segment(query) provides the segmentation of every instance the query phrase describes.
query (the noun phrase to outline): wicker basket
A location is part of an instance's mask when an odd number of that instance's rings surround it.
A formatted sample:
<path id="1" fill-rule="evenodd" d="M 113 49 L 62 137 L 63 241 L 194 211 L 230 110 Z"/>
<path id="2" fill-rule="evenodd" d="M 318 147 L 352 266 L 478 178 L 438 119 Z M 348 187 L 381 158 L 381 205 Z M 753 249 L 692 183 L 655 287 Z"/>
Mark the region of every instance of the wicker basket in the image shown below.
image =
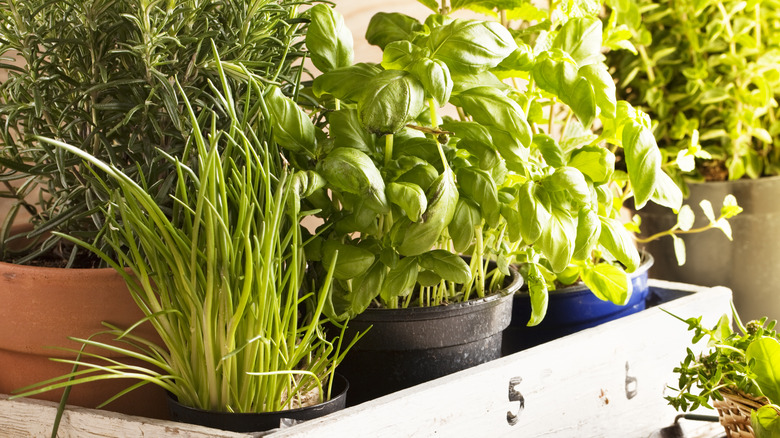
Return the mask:
<path id="1" fill-rule="evenodd" d="M 751 423 L 751 411 L 756 410 L 769 402 L 765 397 L 759 399 L 740 391 L 722 390 L 719 393 L 723 396 L 723 401 L 715 400 L 713 404 L 718 412 L 720 423 L 725 429 L 727 438 L 755 438 Z"/>

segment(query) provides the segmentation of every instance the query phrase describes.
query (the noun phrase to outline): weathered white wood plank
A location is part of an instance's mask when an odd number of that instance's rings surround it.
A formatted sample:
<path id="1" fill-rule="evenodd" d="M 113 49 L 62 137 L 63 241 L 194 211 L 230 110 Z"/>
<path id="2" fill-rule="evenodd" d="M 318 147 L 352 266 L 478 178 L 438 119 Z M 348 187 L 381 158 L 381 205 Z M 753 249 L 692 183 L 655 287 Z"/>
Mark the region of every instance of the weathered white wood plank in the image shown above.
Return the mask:
<path id="1" fill-rule="evenodd" d="M 272 438 L 365 436 L 378 437 L 449 436 L 532 437 L 647 437 L 662 427 L 671 425 L 676 413 L 662 398 L 669 393 L 665 386 L 676 383 L 672 369 L 682 358 L 691 337 L 684 324 L 654 308 L 522 352 L 324 417 L 271 434 Z M 202 427 L 75 407 L 70 407 L 64 416 L 59 437 L 141 437 L 246 438 L 252 435 L 230 433 Z M 48 437 L 56 410 L 55 403 L 32 400 L 10 400 L 0 394 L 0 437 Z M 714 324 L 721 314 L 729 312 L 730 290 L 723 288 L 705 288 L 651 280 L 652 287 L 681 291 L 679 295 L 691 294 L 663 304 L 663 308 L 684 317 L 703 315 L 707 324 Z M 686 436 L 704 437 L 719 427 L 685 422 Z"/>
<path id="2" fill-rule="evenodd" d="M 204 427 L 167 421 L 130 416 L 112 412 L 69 406 L 63 416 L 58 434 L 59 438 L 113 438 L 118 437 L 129 438 L 174 436 L 178 438 L 247 438 L 252 435 L 227 432 Z M 0 394 L 0 438 L 42 438 L 50 436 L 53 422 L 56 414 L 56 404 L 52 402 L 28 399 L 8 400 L 8 396 Z"/>
<path id="3" fill-rule="evenodd" d="M 366 403 L 356 407 L 273 434 L 274 438 L 315 436 L 320 437 L 367 436 L 376 437 L 449 436 L 532 437 L 648 437 L 652 432 L 672 423 L 676 413 L 662 397 L 671 393 L 666 386 L 676 384 L 673 369 L 683 357 L 691 338 L 686 326 L 656 307 L 507 357 Z M 651 280 L 651 285 L 658 288 L 681 289 L 696 293 L 666 303 L 660 306 L 683 317 L 703 315 L 706 324 L 714 324 L 723 313 L 728 313 L 731 291 L 725 288 L 703 288 Z M 524 410 L 520 408 L 520 397 L 524 400 Z M 513 397 L 510 384 L 516 392 Z"/>

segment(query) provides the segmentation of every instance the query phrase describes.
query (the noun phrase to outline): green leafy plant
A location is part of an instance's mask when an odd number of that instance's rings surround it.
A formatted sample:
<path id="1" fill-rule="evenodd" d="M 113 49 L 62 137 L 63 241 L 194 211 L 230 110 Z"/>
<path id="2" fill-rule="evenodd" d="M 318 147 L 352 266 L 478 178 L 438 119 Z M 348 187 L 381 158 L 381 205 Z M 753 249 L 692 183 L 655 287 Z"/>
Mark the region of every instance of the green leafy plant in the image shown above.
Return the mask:
<path id="1" fill-rule="evenodd" d="M 680 266 L 684 265 L 686 261 L 686 248 L 683 239 L 678 236 L 684 234 L 700 233 L 712 229 L 720 229 L 729 240 L 733 240 L 731 226 L 727 220 L 739 214 L 744 210 L 737 204 L 736 198 L 730 194 L 725 197 L 718 217 L 716 217 L 710 200 L 702 200 L 699 206 L 709 223 L 694 229 L 695 215 L 692 208 L 686 204 L 682 206 L 677 216 L 677 223 L 671 228 L 646 237 L 634 237 L 638 243 L 646 243 L 667 236 L 672 237 L 675 255 Z M 640 215 L 634 215 L 632 222 L 625 224 L 629 229 L 637 234 L 640 234 L 641 219 Z"/>
<path id="2" fill-rule="evenodd" d="M 777 67 L 780 63 L 780 42 L 777 31 L 780 7 L 775 1 L 739 1 L 659 2 L 637 0 L 633 1 L 609 1 L 611 22 L 619 23 L 632 37 L 625 50 L 610 52 L 608 60 L 618 81 L 618 96 L 647 111 L 654 121 L 653 131 L 662 148 L 664 167 L 682 187 L 684 179 L 714 181 L 777 175 L 779 171 L 780 153 L 774 146 L 780 134 L 777 104 L 780 77 Z"/>
<path id="3" fill-rule="evenodd" d="M 780 433 L 780 344 L 775 327 L 777 321 L 768 321 L 766 317 L 743 325 L 735 311 L 733 317 L 739 331 L 733 331 L 728 315 L 723 315 L 717 324 L 711 330 L 702 326 L 702 317 L 686 319 L 676 318 L 688 324 L 689 330 L 695 332 L 691 343 L 695 344 L 707 337 L 708 351 L 697 356 L 689 347 L 685 359 L 674 371 L 679 374 L 679 388 L 673 388 L 678 394 L 665 398 L 678 410 L 693 410 L 701 406 L 712 409 L 709 400 L 723 400 L 725 394 L 732 397 L 750 397 L 760 402 L 761 407 L 753 411 L 751 416 L 754 431 L 757 437 L 773 437 Z"/>
<path id="4" fill-rule="evenodd" d="M 172 163 L 156 152 L 158 148 L 173 156 L 182 157 L 189 118 L 182 98 L 186 98 L 197 111 L 215 106 L 208 82 L 220 82 L 209 41 L 217 45 L 230 83 L 237 91 L 246 87 L 247 74 L 259 77 L 262 82 L 295 83 L 300 70 L 294 66 L 302 57 L 304 23 L 298 16 L 298 9 L 309 1 L 235 0 L 88 0 L 73 2 L 38 0 L 0 0 L 0 65 L 9 75 L 0 85 L 0 186 L 0 196 L 16 200 L 1 224 L 2 242 L 25 236 L 12 236 L 11 226 L 24 210 L 35 229 L 26 237 L 37 238 L 37 244 L 17 254 L 4 243 L 0 246 L 0 258 L 22 264 L 44 256 L 71 266 L 89 264 L 87 252 L 50 231 L 56 231 L 94 242 L 100 250 L 109 251 L 108 244 L 100 241 L 99 234 L 106 222 L 100 212 L 116 181 L 101 181 L 80 170 L 81 161 L 38 139 L 37 135 L 57 139 L 77 147 L 114 166 L 132 178 L 150 181 L 146 189 L 168 214 L 174 205 L 170 198 L 177 175 Z M 223 128 L 228 117 L 220 117 L 216 123 Z M 181 96 L 175 88 L 176 80 L 185 91 Z"/>
<path id="5" fill-rule="evenodd" d="M 73 339 L 83 344 L 117 352 L 147 363 L 145 367 L 128 365 L 83 351 L 79 360 L 54 359 L 82 368 L 68 375 L 21 390 L 23 396 L 101 379 L 130 378 L 141 381 L 115 397 L 147 383 L 159 385 L 188 407 L 229 412 L 267 412 L 302 406 L 312 393 L 315 403 L 329 398 L 332 374 L 347 348 L 341 348 L 341 341 L 325 338 L 323 312 L 336 258 L 330 265 L 322 289 L 314 290 L 306 281 L 305 239 L 299 222 L 306 213 L 300 210 L 300 198 L 308 189 L 307 175 L 293 172 L 282 159 L 278 145 L 271 141 L 267 125 L 268 113 L 259 83 L 250 77 L 245 93 L 235 100 L 222 63 L 217 63 L 221 92 L 212 88 L 213 108 L 196 114 L 186 97 L 181 98 L 190 115 L 191 129 L 182 158 L 159 152 L 176 169 L 172 211 L 164 210 L 146 187 L 151 181 L 138 182 L 115 166 L 106 163 L 78 147 L 43 137 L 36 139 L 78 159 L 95 180 L 114 187 L 104 215 L 110 223 L 104 240 L 114 251 L 115 259 L 85 241 L 61 235 L 99 255 L 124 277 L 134 299 L 162 339 L 163 346 L 134 335 L 132 331 L 106 324 L 105 334 L 113 335 L 120 347 L 89 339 Z M 217 129 L 217 118 L 228 117 L 226 129 Z M 185 161 L 197 163 L 192 168 Z"/>
<path id="6" fill-rule="evenodd" d="M 683 194 L 662 168 L 661 154 L 652 135 L 650 117 L 615 97 L 615 85 L 603 61 L 602 47 L 619 47 L 627 35 L 615 26 L 603 26 L 597 15 L 600 4 L 554 3 L 548 11 L 524 2 L 456 2 L 439 4 L 422 2 L 435 11 L 423 22 L 399 13 L 378 13 L 371 19 L 365 38 L 384 51 L 381 64 L 352 63 L 351 36 L 336 13 L 323 4 L 312 9 L 308 43 L 313 63 L 322 71 L 297 103 L 277 92 L 275 131 L 300 168 L 319 174 L 327 185 L 304 200 L 324 218 L 321 237 L 308 256 L 326 262 L 338 251 L 331 311 L 339 317 L 353 316 L 372 304 L 384 306 L 431 305 L 487 294 L 511 263 L 519 262 L 535 308 L 530 324 L 538 323 L 546 312 L 548 288 L 582 278 L 601 298 L 624 304 L 632 293 L 626 272 L 637 269 L 641 260 L 629 232 L 619 219 L 621 205 L 631 197 L 639 208 L 650 202 L 679 210 Z M 453 19 L 448 12 L 466 7 L 496 15 L 497 21 Z M 498 272 L 487 273 L 481 260 L 497 260 Z M 471 255 L 470 265 L 460 259 L 461 254 Z M 443 116 L 442 107 L 453 109 Z"/>

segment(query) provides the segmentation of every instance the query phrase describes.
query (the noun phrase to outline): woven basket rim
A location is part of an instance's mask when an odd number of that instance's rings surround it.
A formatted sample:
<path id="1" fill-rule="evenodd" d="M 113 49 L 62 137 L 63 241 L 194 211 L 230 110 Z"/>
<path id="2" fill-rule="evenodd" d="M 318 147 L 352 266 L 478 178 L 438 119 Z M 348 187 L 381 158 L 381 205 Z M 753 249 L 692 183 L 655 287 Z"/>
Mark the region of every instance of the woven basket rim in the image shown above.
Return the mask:
<path id="1" fill-rule="evenodd" d="M 713 404 L 718 413 L 720 424 L 725 428 L 727 438 L 754 438 L 755 436 L 752 426 L 751 417 L 751 411 L 756 410 L 766 405 L 771 405 L 770 400 L 766 396 L 757 397 L 734 388 L 723 388 L 719 392 L 724 400 L 713 400 Z"/>

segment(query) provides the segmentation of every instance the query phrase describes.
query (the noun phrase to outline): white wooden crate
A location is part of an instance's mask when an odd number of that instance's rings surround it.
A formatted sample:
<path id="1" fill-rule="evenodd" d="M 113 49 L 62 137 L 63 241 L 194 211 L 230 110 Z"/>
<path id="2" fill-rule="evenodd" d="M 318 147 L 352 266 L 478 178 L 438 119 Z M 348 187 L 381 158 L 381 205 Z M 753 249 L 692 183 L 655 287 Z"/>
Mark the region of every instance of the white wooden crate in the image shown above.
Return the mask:
<path id="1" fill-rule="evenodd" d="M 369 436 L 375 438 L 396 437 L 645 437 L 672 422 L 676 413 L 662 397 L 671 393 L 666 386 L 677 383 L 672 370 L 682 359 L 692 336 L 686 325 L 663 312 L 660 307 L 685 318 L 702 315 L 706 325 L 713 325 L 722 314 L 730 312 L 731 291 L 722 287 L 708 288 L 651 280 L 650 286 L 676 298 L 656 307 L 448 376 L 314 420 L 272 433 L 273 438 Z M 132 417 L 74 407 L 65 414 L 59 437 L 117 436 L 238 437 L 248 436 L 176 423 Z M 36 401 L 10 401 L 0 396 L 0 436 L 48 436 L 55 408 L 52 403 Z"/>

